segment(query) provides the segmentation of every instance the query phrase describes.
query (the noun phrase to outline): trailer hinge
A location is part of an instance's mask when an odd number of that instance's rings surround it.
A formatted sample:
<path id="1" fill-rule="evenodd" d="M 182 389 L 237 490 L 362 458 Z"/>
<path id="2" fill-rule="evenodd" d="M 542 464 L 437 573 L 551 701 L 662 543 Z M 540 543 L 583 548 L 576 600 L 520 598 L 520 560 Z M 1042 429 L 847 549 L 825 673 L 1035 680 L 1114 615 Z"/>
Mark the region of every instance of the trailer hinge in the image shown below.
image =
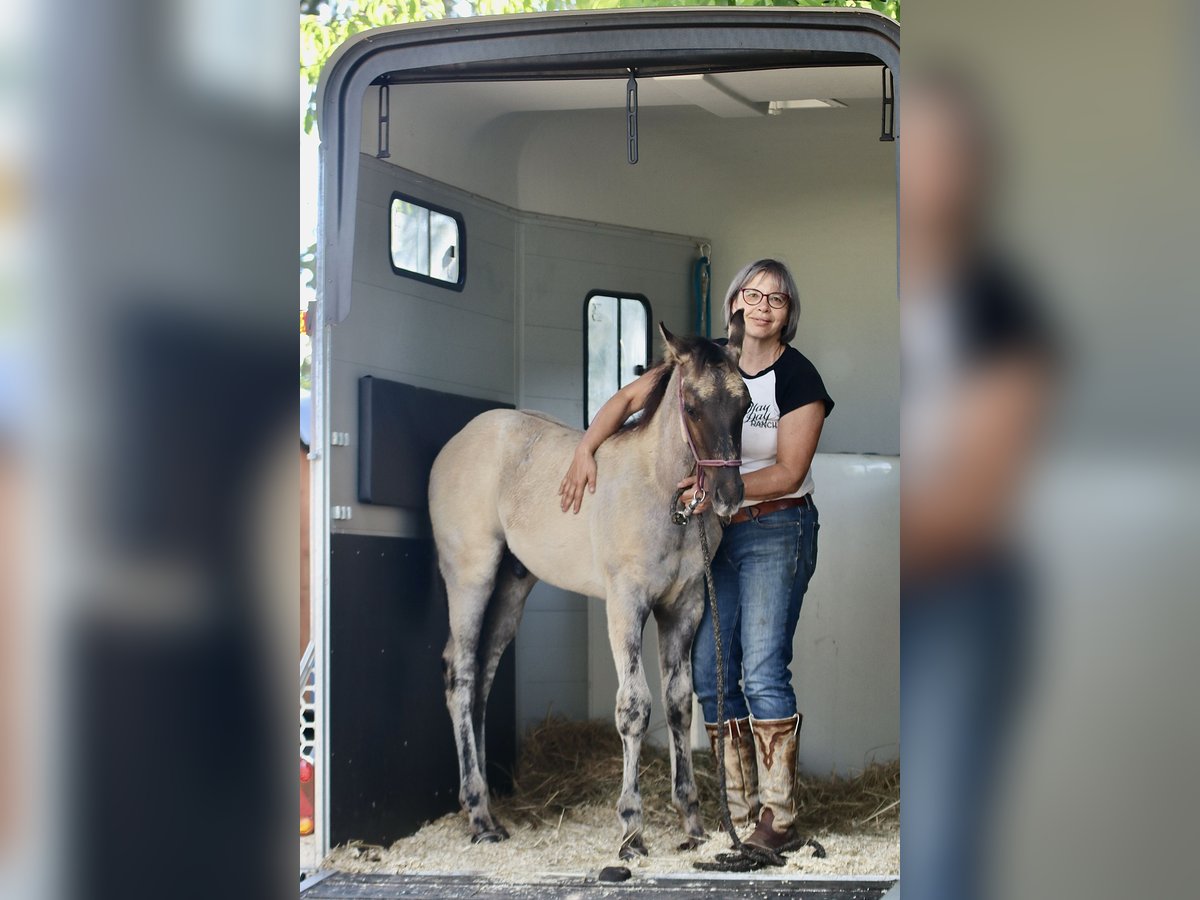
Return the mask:
<path id="1" fill-rule="evenodd" d="M 332 446 L 350 446 L 350 435 L 348 432 L 340 431 L 332 431 L 330 438 L 330 442 Z"/>
<path id="2" fill-rule="evenodd" d="M 350 520 L 352 517 L 352 506 L 335 506 L 337 505 L 331 507 L 331 518 L 335 520 Z"/>

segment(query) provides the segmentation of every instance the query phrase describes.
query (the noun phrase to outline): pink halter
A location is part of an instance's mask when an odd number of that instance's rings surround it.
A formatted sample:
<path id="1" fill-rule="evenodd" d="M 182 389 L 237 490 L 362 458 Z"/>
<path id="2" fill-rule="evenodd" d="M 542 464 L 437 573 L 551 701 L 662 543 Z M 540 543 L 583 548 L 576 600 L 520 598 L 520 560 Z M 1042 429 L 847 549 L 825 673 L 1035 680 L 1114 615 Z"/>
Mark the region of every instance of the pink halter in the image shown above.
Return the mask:
<path id="1" fill-rule="evenodd" d="M 678 382 L 679 406 L 683 431 L 696 463 L 696 483 L 694 497 L 698 497 L 702 502 L 704 493 L 704 468 L 709 467 L 717 468 L 722 467 L 741 467 L 742 459 L 701 459 L 698 453 L 689 430 L 684 400 L 681 372 Z"/>

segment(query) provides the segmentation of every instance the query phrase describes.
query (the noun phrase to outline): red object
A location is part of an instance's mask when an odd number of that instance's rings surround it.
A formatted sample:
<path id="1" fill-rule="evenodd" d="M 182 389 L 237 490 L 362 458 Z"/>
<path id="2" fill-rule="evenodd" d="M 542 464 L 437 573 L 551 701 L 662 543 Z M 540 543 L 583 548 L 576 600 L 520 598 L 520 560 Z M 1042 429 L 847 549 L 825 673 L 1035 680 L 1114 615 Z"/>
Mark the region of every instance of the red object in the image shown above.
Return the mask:
<path id="1" fill-rule="evenodd" d="M 313 790 L 312 780 L 313 776 L 313 765 L 302 758 L 300 764 L 300 802 L 299 806 L 300 820 L 299 824 L 300 834 L 304 836 L 312 834 L 314 830 L 314 806 L 312 794 Z"/>

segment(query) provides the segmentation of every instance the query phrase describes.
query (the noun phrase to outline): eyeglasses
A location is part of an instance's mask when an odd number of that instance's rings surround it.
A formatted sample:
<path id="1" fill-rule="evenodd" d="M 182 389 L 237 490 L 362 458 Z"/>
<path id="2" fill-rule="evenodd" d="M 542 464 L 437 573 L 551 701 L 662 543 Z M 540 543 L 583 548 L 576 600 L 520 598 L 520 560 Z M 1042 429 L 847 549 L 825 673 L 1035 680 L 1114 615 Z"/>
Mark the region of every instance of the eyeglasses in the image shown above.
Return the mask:
<path id="1" fill-rule="evenodd" d="M 790 296 L 787 293 L 777 292 L 766 294 L 756 289 L 744 288 L 740 290 L 741 297 L 745 304 L 749 306 L 757 306 L 765 296 L 770 307 L 776 309 L 783 309 L 790 300 Z"/>

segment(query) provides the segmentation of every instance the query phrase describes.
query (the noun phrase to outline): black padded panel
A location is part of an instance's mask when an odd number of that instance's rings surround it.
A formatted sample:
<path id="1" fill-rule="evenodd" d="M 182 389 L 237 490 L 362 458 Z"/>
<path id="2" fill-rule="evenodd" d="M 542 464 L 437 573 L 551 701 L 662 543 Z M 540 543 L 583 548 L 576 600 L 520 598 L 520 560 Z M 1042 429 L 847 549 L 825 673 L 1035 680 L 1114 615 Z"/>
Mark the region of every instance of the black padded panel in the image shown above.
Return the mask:
<path id="1" fill-rule="evenodd" d="M 365 375 L 359 381 L 359 454 L 358 495 L 361 502 L 424 510 L 427 506 L 428 477 L 433 461 L 444 445 L 474 417 L 489 409 L 514 407 L 510 404 L 435 391 Z"/>
<path id="2" fill-rule="evenodd" d="M 432 540 L 355 535 L 334 533 L 330 545 L 331 586 L 329 708 L 330 760 L 330 838 L 333 846 L 357 839 L 385 846 L 415 831 L 422 823 L 458 808 L 457 755 L 444 693 L 441 656 L 448 632 L 445 591 L 436 571 Z M 488 776 L 492 790 L 510 791 L 516 748 L 514 651 L 511 646 L 502 658 L 489 703 L 486 729 Z M 464 817 L 462 836 L 464 850 L 469 844 L 469 831 Z"/>

